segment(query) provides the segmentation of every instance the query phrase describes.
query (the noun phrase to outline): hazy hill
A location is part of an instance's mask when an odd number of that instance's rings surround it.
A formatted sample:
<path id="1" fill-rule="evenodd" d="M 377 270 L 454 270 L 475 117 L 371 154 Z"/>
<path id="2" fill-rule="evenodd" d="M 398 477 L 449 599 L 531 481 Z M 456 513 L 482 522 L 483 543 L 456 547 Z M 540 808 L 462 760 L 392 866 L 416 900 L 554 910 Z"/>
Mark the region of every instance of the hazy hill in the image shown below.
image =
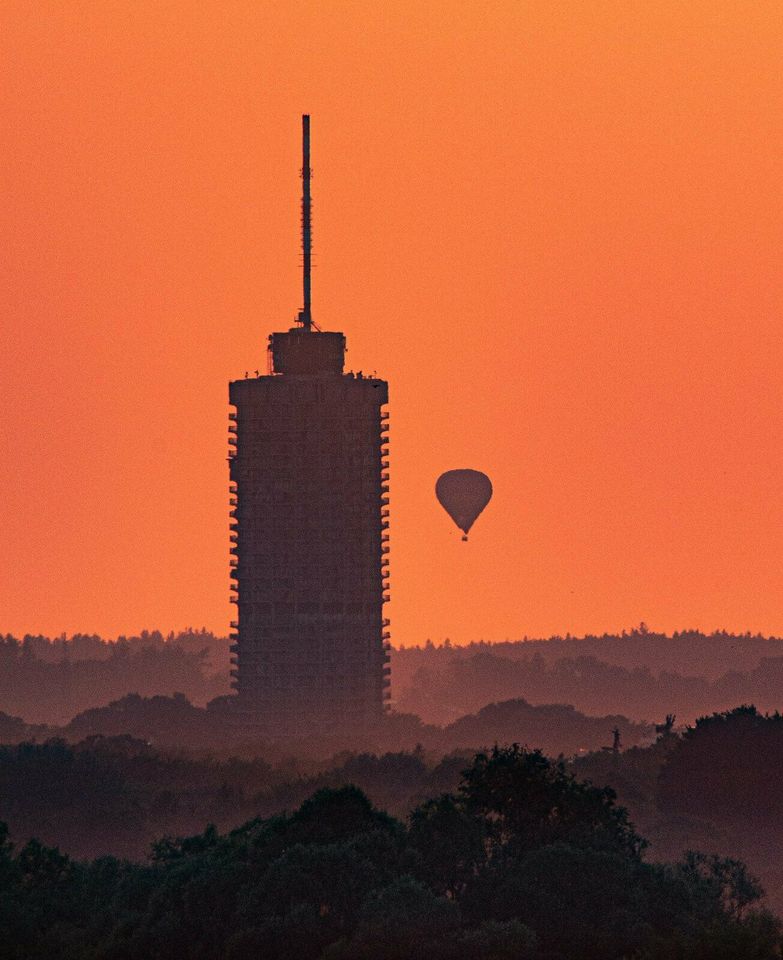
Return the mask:
<path id="1" fill-rule="evenodd" d="M 570 704 L 583 714 L 600 716 L 623 715 L 639 721 L 654 721 L 675 712 L 681 722 L 743 702 L 753 702 L 766 711 L 783 706 L 783 640 L 758 636 L 686 631 L 669 636 L 653 633 L 643 626 L 621 635 L 566 637 L 456 647 L 448 645 L 395 649 L 392 655 L 393 704 L 397 712 L 415 714 L 429 724 L 444 726 L 491 703 L 521 698 L 534 705 Z M 190 630 L 166 636 L 156 630 L 110 642 L 83 634 L 52 639 L 40 636 L 0 637 L 0 710 L 31 723 L 62 725 L 88 709 L 102 707 L 129 694 L 169 697 L 180 691 L 196 707 L 229 693 L 228 641 L 205 631 Z"/>

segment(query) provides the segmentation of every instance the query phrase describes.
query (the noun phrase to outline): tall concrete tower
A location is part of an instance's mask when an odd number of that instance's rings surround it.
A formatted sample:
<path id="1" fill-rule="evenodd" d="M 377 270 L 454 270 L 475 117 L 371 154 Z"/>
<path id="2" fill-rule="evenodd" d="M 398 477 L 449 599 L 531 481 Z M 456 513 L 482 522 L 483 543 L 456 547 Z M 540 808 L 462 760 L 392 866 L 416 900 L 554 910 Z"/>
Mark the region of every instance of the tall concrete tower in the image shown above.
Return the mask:
<path id="1" fill-rule="evenodd" d="M 311 308 L 311 225 L 309 116 L 303 116 L 302 219 L 304 305 L 293 328 L 269 336 L 269 374 L 230 382 L 229 441 L 233 599 L 239 612 L 232 624 L 232 674 L 239 712 L 272 732 L 308 734 L 317 731 L 347 729 L 378 720 L 388 698 L 388 623 L 382 609 L 388 598 L 388 445 L 387 382 L 344 371 L 345 338 L 342 333 L 319 331 L 313 322 Z"/>

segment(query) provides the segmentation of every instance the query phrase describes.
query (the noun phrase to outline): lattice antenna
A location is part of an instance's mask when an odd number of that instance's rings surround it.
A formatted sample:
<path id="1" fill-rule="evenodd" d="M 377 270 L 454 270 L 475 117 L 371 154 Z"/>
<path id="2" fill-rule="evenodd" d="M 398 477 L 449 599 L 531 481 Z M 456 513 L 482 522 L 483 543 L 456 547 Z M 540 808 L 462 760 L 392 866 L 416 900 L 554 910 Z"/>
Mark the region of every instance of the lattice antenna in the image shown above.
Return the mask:
<path id="1" fill-rule="evenodd" d="M 310 157 L 310 115 L 302 115 L 302 135 L 303 157 L 301 174 L 303 182 L 302 207 L 301 211 L 302 229 L 303 275 L 303 308 L 299 315 L 299 321 L 306 331 L 310 331 L 312 326 L 311 299 L 311 262 L 312 240 L 311 205 L 310 182 L 311 178 Z"/>

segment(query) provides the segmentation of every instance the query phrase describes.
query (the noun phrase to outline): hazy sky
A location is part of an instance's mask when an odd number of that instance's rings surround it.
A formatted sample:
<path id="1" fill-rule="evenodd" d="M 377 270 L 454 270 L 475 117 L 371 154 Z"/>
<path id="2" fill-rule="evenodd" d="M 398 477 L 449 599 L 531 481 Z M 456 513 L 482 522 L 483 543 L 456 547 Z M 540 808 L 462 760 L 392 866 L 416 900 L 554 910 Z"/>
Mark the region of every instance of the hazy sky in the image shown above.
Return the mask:
<path id="1" fill-rule="evenodd" d="M 660 630 L 697 626 L 783 633 L 782 112 L 783 9 L 778 1 L 642 0 L 236 2 L 4 0 L 1 35 L 0 260 L 0 632 L 120 631 L 205 625 L 223 633 L 230 617 L 228 567 L 227 381 L 266 365 L 266 334 L 289 327 L 299 306 L 300 114 L 312 113 L 314 224 L 314 317 L 322 327 L 347 333 L 350 366 L 388 378 L 391 402 L 393 640 L 399 643 L 613 630 L 644 620 Z M 459 466 L 484 470 L 494 481 L 495 496 L 465 545 L 433 496 L 437 474 Z"/>

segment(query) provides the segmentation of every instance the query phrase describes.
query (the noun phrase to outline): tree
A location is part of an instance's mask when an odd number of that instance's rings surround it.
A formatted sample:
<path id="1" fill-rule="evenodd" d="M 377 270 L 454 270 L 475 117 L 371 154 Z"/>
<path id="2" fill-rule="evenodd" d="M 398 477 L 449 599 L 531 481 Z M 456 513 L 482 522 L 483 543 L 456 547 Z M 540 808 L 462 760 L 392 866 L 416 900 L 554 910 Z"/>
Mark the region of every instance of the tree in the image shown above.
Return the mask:
<path id="1" fill-rule="evenodd" d="M 645 844 L 630 824 L 625 810 L 615 805 L 616 794 L 610 787 L 598 788 L 587 782 L 581 782 L 568 772 L 562 762 L 550 760 L 538 750 L 529 751 L 515 744 L 509 747 L 494 747 L 490 754 L 477 754 L 471 767 L 465 771 L 460 789 L 460 796 L 466 810 L 483 821 L 489 839 L 494 846 L 517 855 L 542 846 L 559 843 L 616 850 L 638 859 Z"/>

